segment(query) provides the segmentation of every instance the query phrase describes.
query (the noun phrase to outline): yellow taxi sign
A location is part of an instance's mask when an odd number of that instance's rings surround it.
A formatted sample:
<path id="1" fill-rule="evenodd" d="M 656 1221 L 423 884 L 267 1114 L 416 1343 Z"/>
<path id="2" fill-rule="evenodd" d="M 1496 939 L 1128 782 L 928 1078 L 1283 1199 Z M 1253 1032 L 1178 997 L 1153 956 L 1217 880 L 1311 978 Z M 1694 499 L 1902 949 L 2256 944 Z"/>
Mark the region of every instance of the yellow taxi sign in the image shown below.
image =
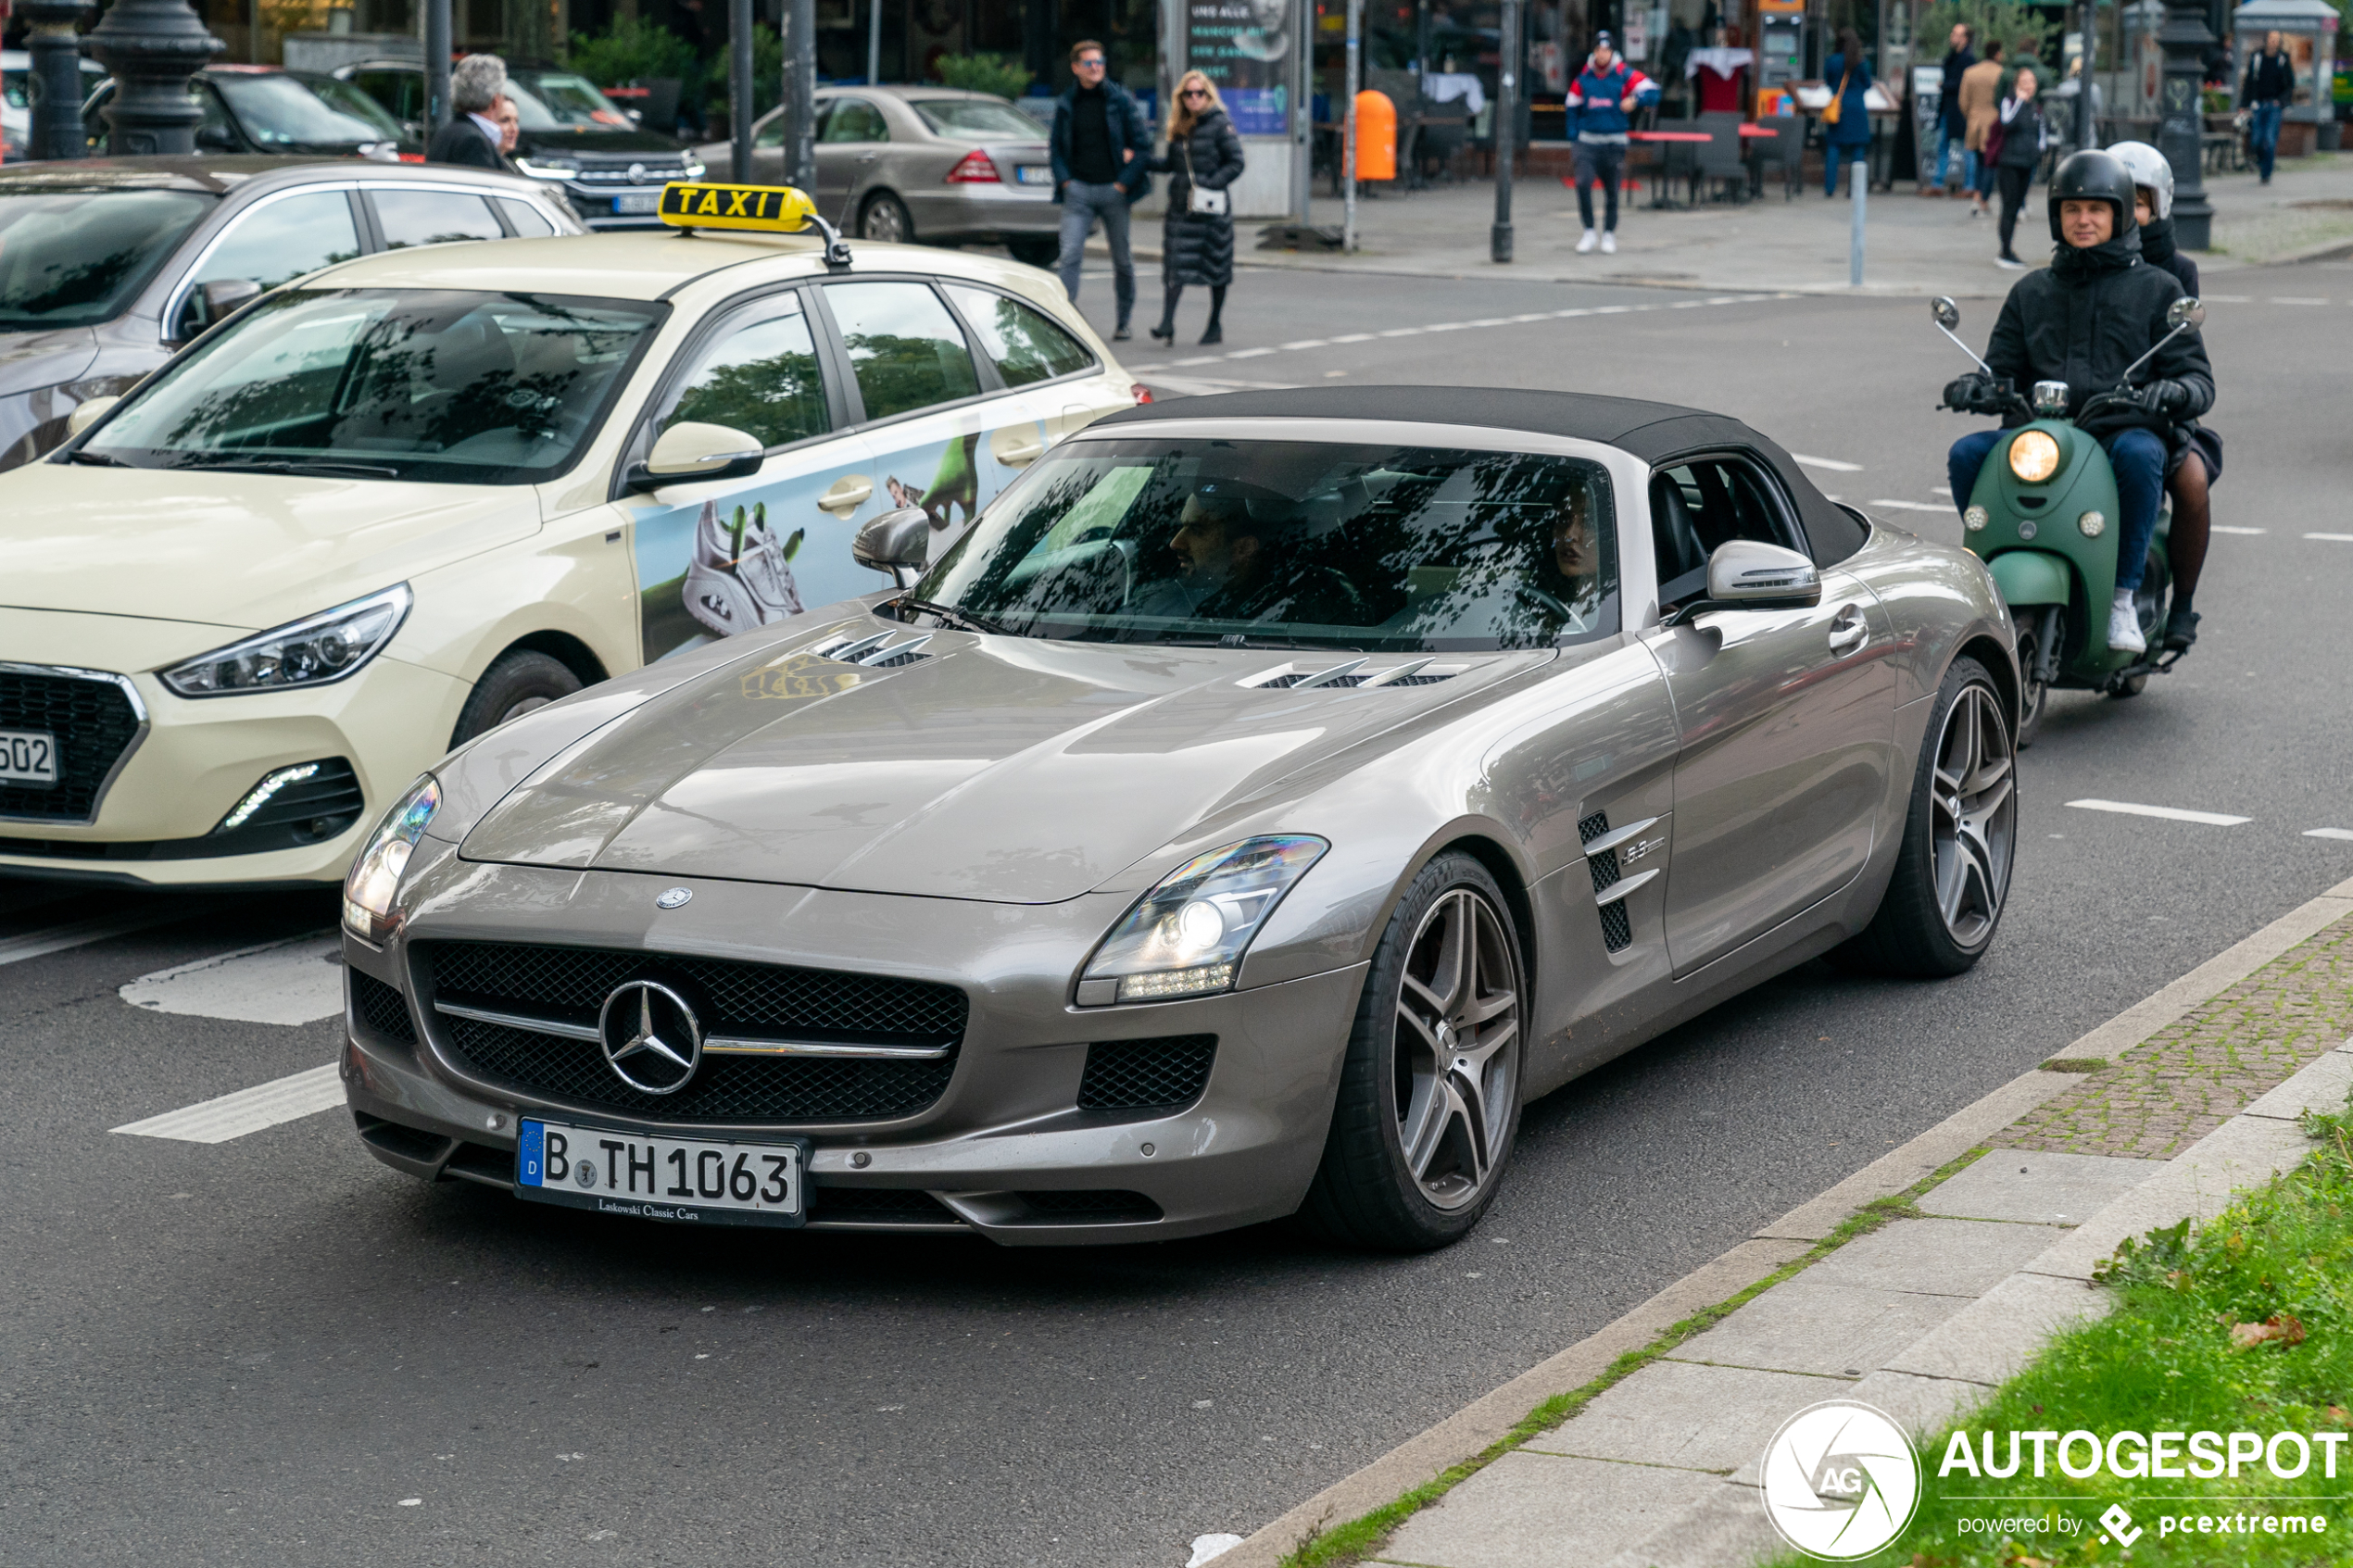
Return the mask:
<path id="1" fill-rule="evenodd" d="M 749 231 L 795 234 L 808 228 L 815 210 L 811 199 L 798 188 L 702 183 L 671 182 L 664 187 L 660 197 L 659 215 L 665 224 L 681 228 Z"/>

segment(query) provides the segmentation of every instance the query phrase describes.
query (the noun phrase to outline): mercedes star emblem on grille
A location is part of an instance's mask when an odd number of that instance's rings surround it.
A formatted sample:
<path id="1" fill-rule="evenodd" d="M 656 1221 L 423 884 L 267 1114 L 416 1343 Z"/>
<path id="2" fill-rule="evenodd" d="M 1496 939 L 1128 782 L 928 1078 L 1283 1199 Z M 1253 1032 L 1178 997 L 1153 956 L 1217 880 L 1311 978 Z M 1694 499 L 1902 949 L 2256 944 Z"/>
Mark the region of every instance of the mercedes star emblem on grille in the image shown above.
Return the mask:
<path id="1" fill-rule="evenodd" d="M 690 901 L 693 896 L 692 890 L 682 887 L 673 887 L 664 891 L 658 896 L 655 901 L 658 909 L 667 910 L 677 909 Z"/>
<path id="2" fill-rule="evenodd" d="M 646 166 L 641 162 L 630 164 L 627 172 L 628 179 L 634 183 L 644 183 L 647 177 Z"/>
<path id="3" fill-rule="evenodd" d="M 599 1030 L 604 1055 L 613 1073 L 627 1085 L 648 1095 L 661 1096 L 678 1092 L 692 1079 L 698 1064 L 702 1040 L 699 1024 L 691 1008 L 676 992 L 655 981 L 634 979 L 610 993 L 600 1012 Z"/>

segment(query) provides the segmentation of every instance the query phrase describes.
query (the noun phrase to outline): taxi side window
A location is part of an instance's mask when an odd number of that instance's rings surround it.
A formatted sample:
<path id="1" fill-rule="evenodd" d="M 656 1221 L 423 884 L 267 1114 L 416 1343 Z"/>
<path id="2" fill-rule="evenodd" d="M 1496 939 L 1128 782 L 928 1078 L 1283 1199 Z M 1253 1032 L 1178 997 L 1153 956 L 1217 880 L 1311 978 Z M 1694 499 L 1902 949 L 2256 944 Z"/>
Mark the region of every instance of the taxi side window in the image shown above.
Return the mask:
<path id="1" fill-rule="evenodd" d="M 412 190 L 380 190 L 368 193 L 387 250 L 452 242 L 502 238 L 506 232 L 484 197 L 442 191 Z"/>
<path id="2" fill-rule="evenodd" d="M 818 139 L 827 143 L 887 143 L 890 139 L 887 124 L 880 110 L 868 102 L 853 98 L 837 100 Z"/>
<path id="3" fill-rule="evenodd" d="M 944 286 L 1009 388 L 1077 372 L 1093 365 L 1093 356 L 1065 331 L 1041 312 L 1010 297 L 971 286 L 950 283 Z"/>
<path id="4" fill-rule="evenodd" d="M 960 326 L 937 295 L 923 282 L 874 282 L 827 284 L 824 295 L 846 349 L 867 421 L 880 420 L 977 395 L 980 389 L 976 369 Z"/>
<path id="5" fill-rule="evenodd" d="M 522 237 L 546 237 L 556 232 L 554 224 L 542 211 L 531 203 L 518 198 L 499 197 L 498 202 L 516 235 Z"/>
<path id="6" fill-rule="evenodd" d="M 1705 590 L 1707 557 L 1719 546 L 1733 538 L 1792 546 L 1781 514 L 1758 474 L 1747 463 L 1732 458 L 1712 458 L 1678 465 L 1659 471 L 1652 480 L 1651 494 L 1655 549 L 1661 607 L 1676 604 Z"/>
<path id="7" fill-rule="evenodd" d="M 757 304 L 725 325 L 697 350 L 657 425 L 658 432 L 684 420 L 709 423 L 743 431 L 770 449 L 823 433 L 830 427 L 813 332 L 796 295 Z"/>
<path id="8" fill-rule="evenodd" d="M 336 189 L 300 194 L 263 204 L 236 220 L 190 278 L 189 303 L 182 307 L 177 333 L 183 338 L 205 323 L 199 297 L 203 284 L 218 282 L 250 282 L 266 291 L 323 267 L 357 257 L 362 248 L 346 191 Z"/>

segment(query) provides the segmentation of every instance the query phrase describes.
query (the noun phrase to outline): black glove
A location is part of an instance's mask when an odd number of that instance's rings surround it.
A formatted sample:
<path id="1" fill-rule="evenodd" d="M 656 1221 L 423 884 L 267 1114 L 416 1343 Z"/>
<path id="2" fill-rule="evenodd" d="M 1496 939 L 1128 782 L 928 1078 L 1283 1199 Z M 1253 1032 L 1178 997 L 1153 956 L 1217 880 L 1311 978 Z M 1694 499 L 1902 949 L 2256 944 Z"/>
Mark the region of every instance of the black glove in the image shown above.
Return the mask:
<path id="1" fill-rule="evenodd" d="M 2171 415 L 2178 415 L 2186 411 L 2192 401 L 2191 389 L 2177 380 L 2158 379 L 2142 389 L 2145 406 L 2154 411 Z"/>
<path id="2" fill-rule="evenodd" d="M 1949 408 L 1968 412 L 1979 411 L 1991 398 L 1994 387 L 1993 380 L 1982 372 L 1973 372 L 1958 378 L 1948 383 L 1944 391 L 1944 404 Z"/>

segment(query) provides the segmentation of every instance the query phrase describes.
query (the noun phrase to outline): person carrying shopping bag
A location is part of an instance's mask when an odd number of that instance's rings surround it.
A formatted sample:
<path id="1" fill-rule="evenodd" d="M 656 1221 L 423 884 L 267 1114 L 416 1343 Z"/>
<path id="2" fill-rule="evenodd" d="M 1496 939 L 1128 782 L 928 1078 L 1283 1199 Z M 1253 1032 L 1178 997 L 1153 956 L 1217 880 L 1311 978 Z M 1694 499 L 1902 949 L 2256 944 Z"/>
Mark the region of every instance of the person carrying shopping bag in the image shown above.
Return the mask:
<path id="1" fill-rule="evenodd" d="M 1234 242 L 1230 188 L 1245 170 L 1242 144 L 1214 87 L 1202 72 L 1193 69 L 1179 79 L 1166 123 L 1166 153 L 1151 160 L 1151 170 L 1171 174 L 1163 245 L 1164 314 L 1150 335 L 1173 345 L 1176 310 L 1185 286 L 1202 283 L 1211 289 L 1211 312 L 1202 345 L 1222 343 L 1222 312 L 1233 270 Z"/>
<path id="2" fill-rule="evenodd" d="M 1869 181 L 1869 148 L 1872 134 L 1866 95 L 1874 80 L 1858 37 L 1852 28 L 1841 29 L 1838 37 L 1839 49 L 1824 64 L 1824 81 L 1835 83 L 1831 98 L 1823 110 L 1826 198 L 1836 196 L 1840 164 L 1862 164 L 1861 172 L 1852 177 Z"/>

